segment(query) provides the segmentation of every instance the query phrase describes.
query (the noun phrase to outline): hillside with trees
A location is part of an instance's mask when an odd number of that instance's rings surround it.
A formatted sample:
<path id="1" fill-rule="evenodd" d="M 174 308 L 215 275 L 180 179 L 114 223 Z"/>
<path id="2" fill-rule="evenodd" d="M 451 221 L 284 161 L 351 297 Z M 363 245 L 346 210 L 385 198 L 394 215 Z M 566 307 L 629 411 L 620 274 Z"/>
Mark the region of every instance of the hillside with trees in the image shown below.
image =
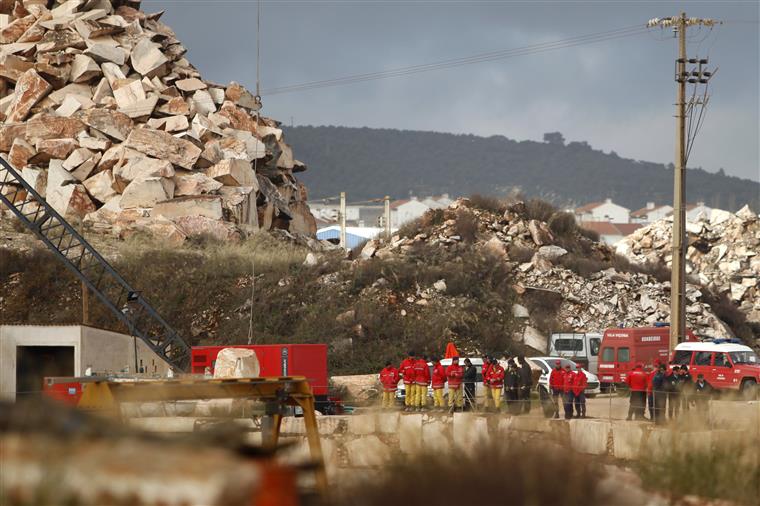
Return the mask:
<path id="1" fill-rule="evenodd" d="M 299 126 L 284 129 L 298 155 L 311 169 L 302 175 L 312 199 L 333 196 L 345 190 L 352 201 L 374 198 L 387 194 L 394 198 L 406 197 L 411 193 L 418 195 L 440 194 L 465 195 L 474 193 L 504 195 L 517 190 L 530 197 L 540 197 L 561 205 L 580 204 L 609 197 L 632 210 L 642 207 L 649 201 L 665 204 L 672 201 L 672 166 L 623 158 L 612 152 L 606 153 L 583 142 L 566 142 L 560 132 L 545 133 L 544 142 L 512 140 L 502 136 L 483 137 L 432 132 L 325 126 Z M 703 201 L 709 206 L 732 210 L 748 204 L 756 211 L 760 211 L 760 183 L 726 175 L 722 169 L 715 173 L 692 167 L 687 176 L 687 197 L 689 202 Z"/>

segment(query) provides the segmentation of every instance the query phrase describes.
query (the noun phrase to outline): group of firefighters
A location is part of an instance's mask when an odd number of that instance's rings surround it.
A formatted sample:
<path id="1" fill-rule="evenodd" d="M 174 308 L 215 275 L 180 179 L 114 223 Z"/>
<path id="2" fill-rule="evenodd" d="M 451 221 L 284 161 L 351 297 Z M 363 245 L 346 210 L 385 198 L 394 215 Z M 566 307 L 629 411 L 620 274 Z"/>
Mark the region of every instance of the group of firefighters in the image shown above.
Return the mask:
<path id="1" fill-rule="evenodd" d="M 637 364 L 632 372 L 625 379 L 631 393 L 630 403 L 627 420 L 644 419 L 645 408 L 649 410 L 649 420 L 658 423 L 664 423 L 666 416 L 666 404 L 667 406 L 667 416 L 672 420 L 678 417 L 681 409 L 688 411 L 691 405 L 700 410 L 706 409 L 708 400 L 713 392 L 713 388 L 704 378 L 702 374 L 697 375 L 697 380 L 693 382 L 687 365 L 675 365 L 669 369 L 666 364 L 656 360 L 652 367 L 644 368 L 642 363 Z"/>
<path id="2" fill-rule="evenodd" d="M 586 402 L 585 391 L 588 385 L 588 378 L 579 364 L 574 372 L 568 362 L 563 369 L 561 360 L 557 360 L 549 376 L 549 383 L 552 394 L 554 409 L 553 418 L 559 418 L 559 399 L 563 400 L 564 416 L 567 419 L 571 419 L 575 409 L 575 416 L 579 418 L 586 418 Z"/>
<path id="3" fill-rule="evenodd" d="M 453 356 L 448 367 L 443 366 L 437 357 L 423 357 L 411 350 L 397 369 L 389 360 L 379 375 L 383 389 L 382 406 L 386 408 L 393 408 L 399 381 L 403 381 L 405 392 L 404 411 L 420 411 L 427 408 L 428 388 L 432 386 L 433 408 L 442 410 L 447 408 L 444 398 L 444 389 L 448 384 L 448 409 L 472 410 L 476 408 L 476 394 L 475 387 L 478 380 L 478 370 L 467 357 L 460 365 L 460 356 Z M 487 355 L 483 357 L 482 379 L 486 392 L 484 410 L 501 411 L 502 398 L 506 398 L 509 409 L 513 414 L 530 411 L 530 394 L 533 384 L 531 368 L 524 356 L 506 359 L 506 370 L 497 359 Z M 432 363 L 432 373 L 428 363 Z"/>

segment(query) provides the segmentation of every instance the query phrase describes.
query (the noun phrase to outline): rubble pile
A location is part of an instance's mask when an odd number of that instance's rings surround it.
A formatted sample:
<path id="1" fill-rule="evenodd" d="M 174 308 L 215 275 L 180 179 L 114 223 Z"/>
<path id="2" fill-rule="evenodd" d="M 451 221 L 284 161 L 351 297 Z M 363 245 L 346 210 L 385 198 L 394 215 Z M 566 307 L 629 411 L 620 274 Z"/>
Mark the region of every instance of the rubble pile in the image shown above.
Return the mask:
<path id="1" fill-rule="evenodd" d="M 688 246 L 685 267 L 687 274 L 715 293 L 725 294 L 746 314 L 749 321 L 760 324 L 760 218 L 746 206 L 735 214 L 727 211 L 713 210 L 709 217 L 702 217 L 694 222 L 687 222 Z M 671 266 L 672 254 L 670 249 L 672 233 L 672 218 L 661 220 L 638 230 L 618 244 L 617 252 L 635 262 L 644 263 L 656 258 L 665 260 Z"/>
<path id="2" fill-rule="evenodd" d="M 307 191 L 293 175 L 307 168 L 294 157 L 277 122 L 259 115 L 260 100 L 236 82 L 225 86 L 206 81 L 185 57 L 186 49 L 160 18 L 162 13 L 145 14 L 136 0 L 0 0 L 0 152 L 59 213 L 98 230 L 122 236 L 140 228 L 177 242 L 194 235 L 207 234 L 225 239 L 238 237 L 241 228 L 285 229 L 294 234 L 314 235 L 317 227 L 306 203 Z"/>
<path id="3" fill-rule="evenodd" d="M 538 322 L 546 316 L 543 309 L 530 310 L 532 300 L 550 298 L 558 301 L 554 318 L 559 327 L 551 331 L 601 332 L 606 328 L 618 326 L 646 326 L 669 321 L 669 283 L 660 283 L 651 275 L 634 272 L 620 272 L 612 266 L 584 277 L 562 264 L 563 256 L 580 254 L 564 248 L 547 223 L 529 218 L 522 203 L 513 204 L 503 214 L 474 208 L 467 199 L 460 199 L 445 210 L 440 224 L 431 226 L 412 237 L 394 236 L 389 242 L 369 241 L 360 255 L 365 261 L 371 258 L 391 259 L 413 254 L 422 245 L 446 249 L 455 254 L 474 247 L 485 254 L 498 255 L 511 269 L 517 300 L 512 309 L 514 318 L 524 323 L 512 338 L 542 352 L 547 352 L 547 329 L 539 330 Z M 697 286 L 688 285 L 687 322 L 698 334 L 707 337 L 728 337 L 732 335 L 730 330 L 710 309 Z M 429 287 L 420 287 L 417 300 L 406 300 L 412 305 L 446 304 L 446 280 L 442 279 Z M 585 257 L 610 260 L 614 253 L 609 247 L 580 236 L 576 230 L 573 244 L 584 243 Z M 457 232 L 457 216 L 463 209 L 475 217 L 478 229 L 473 242 L 467 244 Z"/>

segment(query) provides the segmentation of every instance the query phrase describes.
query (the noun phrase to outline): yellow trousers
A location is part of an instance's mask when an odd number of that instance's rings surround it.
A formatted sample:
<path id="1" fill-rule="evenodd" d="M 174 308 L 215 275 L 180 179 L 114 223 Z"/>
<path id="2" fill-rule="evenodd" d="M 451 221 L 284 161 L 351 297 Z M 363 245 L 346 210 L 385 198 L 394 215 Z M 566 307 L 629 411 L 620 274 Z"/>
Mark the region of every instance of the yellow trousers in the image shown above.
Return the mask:
<path id="1" fill-rule="evenodd" d="M 417 407 L 425 407 L 427 403 L 427 385 L 415 385 L 416 395 L 416 402 L 414 405 Z"/>
<path id="2" fill-rule="evenodd" d="M 494 402 L 494 406 L 497 410 L 500 409 L 501 402 L 502 398 L 502 388 L 491 388 L 491 392 L 493 401 Z"/>
<path id="3" fill-rule="evenodd" d="M 392 408 L 394 404 L 395 394 L 395 392 L 391 391 L 383 391 L 382 396 L 382 407 L 385 408 Z"/>
<path id="4" fill-rule="evenodd" d="M 433 403 L 434 407 L 445 407 L 443 391 L 443 388 L 434 388 L 433 391 Z"/>
<path id="5" fill-rule="evenodd" d="M 457 406 L 455 407 L 461 408 L 463 405 L 463 391 L 461 386 L 454 389 L 449 388 L 449 406 L 452 407 Z"/>
<path id="6" fill-rule="evenodd" d="M 416 389 L 414 384 L 405 384 L 405 406 L 408 407 L 414 406 L 414 404 L 416 393 Z"/>

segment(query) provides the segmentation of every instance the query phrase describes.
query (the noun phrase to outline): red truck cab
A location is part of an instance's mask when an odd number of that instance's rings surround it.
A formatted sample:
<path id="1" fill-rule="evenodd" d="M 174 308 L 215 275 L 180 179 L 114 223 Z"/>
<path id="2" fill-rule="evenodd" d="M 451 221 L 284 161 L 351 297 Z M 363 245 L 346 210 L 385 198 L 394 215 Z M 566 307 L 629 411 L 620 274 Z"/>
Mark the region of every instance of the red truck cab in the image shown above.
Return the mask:
<path id="1" fill-rule="evenodd" d="M 602 386 L 624 383 L 628 373 L 632 370 L 637 363 L 652 364 L 658 360 L 663 363 L 668 363 L 669 355 L 669 325 L 650 327 L 611 328 L 604 331 L 599 358 L 598 375 Z M 698 340 L 691 331 L 687 329 L 687 338 L 690 342 Z"/>
<path id="2" fill-rule="evenodd" d="M 698 375 L 702 374 L 706 382 L 710 384 L 716 390 L 724 390 L 739 391 L 745 399 L 751 399 L 756 396 L 757 386 L 760 382 L 760 361 L 754 351 L 747 346 L 735 343 L 718 341 L 719 342 L 687 342 L 678 344 L 673 352 L 672 361 L 673 365 L 687 365 L 693 381 L 696 381 Z"/>

